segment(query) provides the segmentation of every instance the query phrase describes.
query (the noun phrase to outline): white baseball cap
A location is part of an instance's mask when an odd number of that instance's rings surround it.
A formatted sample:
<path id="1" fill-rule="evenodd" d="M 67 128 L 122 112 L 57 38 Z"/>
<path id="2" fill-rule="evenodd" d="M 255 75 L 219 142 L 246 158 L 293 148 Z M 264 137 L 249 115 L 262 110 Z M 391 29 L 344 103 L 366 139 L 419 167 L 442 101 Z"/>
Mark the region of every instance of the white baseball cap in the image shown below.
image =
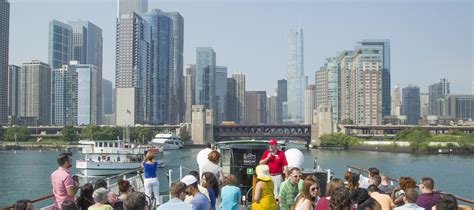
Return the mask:
<path id="1" fill-rule="evenodd" d="M 181 179 L 181 183 L 182 182 L 187 186 L 191 185 L 197 182 L 196 176 L 195 178 L 193 175 L 187 175 Z"/>

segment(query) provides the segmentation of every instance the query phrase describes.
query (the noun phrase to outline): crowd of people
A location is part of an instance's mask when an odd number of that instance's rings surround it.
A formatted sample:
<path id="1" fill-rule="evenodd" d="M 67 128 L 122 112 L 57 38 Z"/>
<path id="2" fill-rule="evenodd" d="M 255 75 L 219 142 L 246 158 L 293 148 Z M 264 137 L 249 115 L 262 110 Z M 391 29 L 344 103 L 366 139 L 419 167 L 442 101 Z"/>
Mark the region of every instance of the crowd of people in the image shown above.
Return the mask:
<path id="1" fill-rule="evenodd" d="M 387 177 L 376 168 L 369 168 L 367 177 L 347 171 L 341 179 L 332 176 L 326 186 L 325 193 L 320 187 L 320 180 L 312 174 L 304 177 L 300 165 L 296 164 L 289 164 L 284 152 L 278 149 L 276 139 L 270 139 L 268 148 L 262 155 L 258 165 L 255 169 L 257 181 L 253 191 L 251 207 L 254 210 L 395 210 L 458 210 L 458 204 L 455 196 L 440 193 L 434 190 L 435 182 L 431 177 L 422 177 L 418 183 L 411 177 L 399 177 L 397 186 L 391 186 Z M 70 153 L 62 153 L 57 157 L 58 169 L 51 174 L 52 191 L 54 195 L 54 210 L 139 210 L 148 209 L 153 194 L 155 198 L 157 210 L 175 209 L 190 210 L 237 210 L 243 201 L 238 181 L 234 175 L 225 175 L 219 166 L 220 152 L 209 148 L 207 152 L 207 161 L 198 161 L 199 171 L 192 171 L 178 181 L 171 183 L 169 190 L 172 198 L 167 202 L 161 205 L 159 195 L 159 182 L 157 178 L 157 163 L 153 160 L 154 154 L 150 152 L 145 155 L 145 160 L 142 165 L 144 172 L 144 193 L 136 192 L 128 180 L 119 180 L 117 184 L 120 193 L 116 194 L 108 190 L 107 182 L 103 179 L 96 180 L 95 184 L 87 183 L 80 187 L 77 177 L 73 176 L 69 170 L 72 165 Z M 31 203 L 26 200 L 17 201 L 15 209 L 31 209 Z M 76 192 L 80 189 L 79 195 L 76 199 Z"/>

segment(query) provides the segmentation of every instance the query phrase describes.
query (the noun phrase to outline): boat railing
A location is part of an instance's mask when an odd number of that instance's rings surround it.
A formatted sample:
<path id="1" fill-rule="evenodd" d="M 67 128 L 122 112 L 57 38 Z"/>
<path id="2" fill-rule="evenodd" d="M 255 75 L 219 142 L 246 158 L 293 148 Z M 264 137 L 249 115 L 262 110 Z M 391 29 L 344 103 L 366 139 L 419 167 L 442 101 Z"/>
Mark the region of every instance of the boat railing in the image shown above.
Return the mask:
<path id="1" fill-rule="evenodd" d="M 454 196 L 457 200 L 470 204 L 474 204 L 474 200 L 472 200 L 459 196 L 458 196 L 454 194 L 441 191 L 438 191 L 439 193 L 444 194 L 450 195 Z M 348 167 L 347 165 L 348 171 L 351 171 L 353 169 L 358 171 L 364 173 L 368 174 L 368 169 L 364 169 L 359 167 L 349 165 Z M 392 178 L 388 176 L 386 176 L 388 180 L 392 181 L 393 182 L 399 183 L 399 180 L 395 178 Z"/>

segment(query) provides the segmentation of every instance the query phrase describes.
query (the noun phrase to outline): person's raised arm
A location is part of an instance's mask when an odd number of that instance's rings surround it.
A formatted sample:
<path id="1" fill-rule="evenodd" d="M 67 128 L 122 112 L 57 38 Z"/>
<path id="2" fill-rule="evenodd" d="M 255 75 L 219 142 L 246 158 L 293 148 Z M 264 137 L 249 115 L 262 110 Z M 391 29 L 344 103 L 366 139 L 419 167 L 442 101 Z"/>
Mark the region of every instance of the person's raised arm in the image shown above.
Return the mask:
<path id="1" fill-rule="evenodd" d="M 270 152 L 267 150 L 263 153 L 261 160 L 260 158 L 259 164 L 267 164 L 267 163 L 271 156 Z"/>

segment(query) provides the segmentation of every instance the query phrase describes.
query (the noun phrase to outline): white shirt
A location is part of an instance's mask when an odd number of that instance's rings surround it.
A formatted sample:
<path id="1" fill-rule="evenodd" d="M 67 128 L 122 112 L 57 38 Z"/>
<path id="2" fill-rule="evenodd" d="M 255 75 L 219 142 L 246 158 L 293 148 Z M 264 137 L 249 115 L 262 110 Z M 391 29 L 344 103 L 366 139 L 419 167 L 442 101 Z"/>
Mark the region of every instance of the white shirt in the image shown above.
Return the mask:
<path id="1" fill-rule="evenodd" d="M 395 208 L 395 210 L 424 210 L 425 208 L 419 206 L 415 203 L 406 203 L 405 205 L 398 207 Z"/>
<path id="2" fill-rule="evenodd" d="M 200 176 L 202 176 L 202 173 L 206 172 L 210 172 L 214 174 L 216 177 L 216 179 L 219 179 L 219 173 L 222 169 L 221 167 L 216 164 L 212 163 L 212 162 L 208 160 L 203 163 L 203 164 L 199 166 L 200 168 Z"/>

